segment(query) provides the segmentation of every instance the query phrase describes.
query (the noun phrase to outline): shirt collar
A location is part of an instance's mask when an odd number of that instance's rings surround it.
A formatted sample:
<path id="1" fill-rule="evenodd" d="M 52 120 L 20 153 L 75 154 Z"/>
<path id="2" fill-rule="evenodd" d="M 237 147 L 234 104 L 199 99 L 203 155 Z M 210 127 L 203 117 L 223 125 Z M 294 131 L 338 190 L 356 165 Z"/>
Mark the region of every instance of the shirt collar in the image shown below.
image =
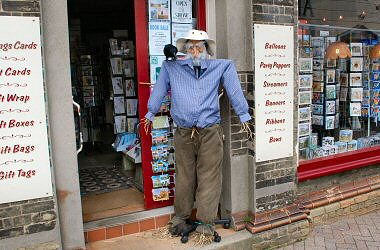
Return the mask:
<path id="1" fill-rule="evenodd" d="M 192 69 L 194 69 L 192 60 L 190 57 L 189 59 L 181 60 L 178 61 L 180 65 L 187 65 Z M 201 69 L 207 69 L 208 65 L 207 58 L 206 60 L 202 59 L 201 62 Z"/>

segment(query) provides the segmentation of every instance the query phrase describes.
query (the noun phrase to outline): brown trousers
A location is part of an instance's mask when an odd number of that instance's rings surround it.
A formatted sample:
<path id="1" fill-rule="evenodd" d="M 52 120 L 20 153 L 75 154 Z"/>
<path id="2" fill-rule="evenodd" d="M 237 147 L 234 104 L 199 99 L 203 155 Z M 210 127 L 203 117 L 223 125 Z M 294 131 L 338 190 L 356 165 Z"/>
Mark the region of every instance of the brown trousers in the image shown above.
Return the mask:
<path id="1" fill-rule="evenodd" d="M 197 131 L 193 131 L 192 128 L 177 128 L 174 138 L 176 161 L 176 190 L 174 203 L 174 207 L 176 216 L 185 219 L 190 217 L 194 204 L 194 196 L 197 203 L 197 219 L 205 223 L 212 223 L 216 218 L 221 191 L 222 179 L 221 168 L 223 156 L 223 148 L 222 129 L 219 124 L 206 128 L 197 128 Z"/>

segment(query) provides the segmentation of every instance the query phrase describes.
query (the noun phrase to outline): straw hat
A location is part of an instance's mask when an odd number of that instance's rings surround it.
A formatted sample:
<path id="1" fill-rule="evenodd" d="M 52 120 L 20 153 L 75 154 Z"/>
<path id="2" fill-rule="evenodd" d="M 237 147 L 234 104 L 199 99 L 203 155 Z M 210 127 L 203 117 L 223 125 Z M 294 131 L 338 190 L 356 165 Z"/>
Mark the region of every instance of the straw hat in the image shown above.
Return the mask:
<path id="1" fill-rule="evenodd" d="M 210 39 L 209 38 L 208 34 L 204 31 L 200 30 L 190 30 L 186 36 L 182 38 L 179 38 L 176 42 L 176 46 L 179 52 L 186 53 L 187 53 L 185 46 L 186 42 L 189 40 L 205 41 L 207 42 L 207 46 L 206 46 L 208 54 L 212 56 L 215 54 L 216 48 L 216 44 L 214 40 Z"/>

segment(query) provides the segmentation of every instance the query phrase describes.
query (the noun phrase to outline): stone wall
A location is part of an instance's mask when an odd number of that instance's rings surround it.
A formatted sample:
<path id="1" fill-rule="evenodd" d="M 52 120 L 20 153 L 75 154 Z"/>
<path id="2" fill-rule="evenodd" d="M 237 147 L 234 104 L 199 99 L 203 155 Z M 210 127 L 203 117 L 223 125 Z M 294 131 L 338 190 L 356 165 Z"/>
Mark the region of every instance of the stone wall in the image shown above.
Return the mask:
<path id="1" fill-rule="evenodd" d="M 54 229 L 57 222 L 54 200 L 50 197 L 46 198 L 42 198 L 30 200 L 10 203 L 0 204 L 0 240 L 7 238 L 14 237 L 26 234 L 31 234 Z"/>
<path id="2" fill-rule="evenodd" d="M 248 139 L 247 133 L 241 132 L 241 124 L 239 118 L 236 114 L 232 107 L 230 105 L 231 113 L 231 122 L 230 120 L 231 127 L 231 152 L 232 156 L 239 155 L 246 155 L 248 151 L 247 147 L 247 143 Z M 238 73 L 241 84 L 242 89 L 245 96 L 247 100 L 249 106 L 249 110 L 251 117 L 253 114 L 253 110 L 252 106 L 253 100 L 253 72 L 247 71 L 239 71 Z"/>
<path id="3" fill-rule="evenodd" d="M 28 235 L 51 230 L 55 228 L 57 224 L 56 204 L 53 197 L 45 197 L 47 198 L 42 198 L 16 202 L 0 204 L 0 240 L 23 235 Z M 10 0 L 0 0 L 0 16 L 40 16 L 40 1 L 34 0 L 26 0 L 22 1 Z"/>

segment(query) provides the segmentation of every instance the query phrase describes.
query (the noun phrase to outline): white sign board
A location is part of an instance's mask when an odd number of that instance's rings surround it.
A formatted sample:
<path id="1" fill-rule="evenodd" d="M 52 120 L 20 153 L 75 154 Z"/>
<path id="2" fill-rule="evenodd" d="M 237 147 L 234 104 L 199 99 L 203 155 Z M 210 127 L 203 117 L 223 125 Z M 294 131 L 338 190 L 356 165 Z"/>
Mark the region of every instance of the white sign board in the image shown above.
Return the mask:
<path id="1" fill-rule="evenodd" d="M 152 55 L 164 55 L 163 50 L 165 45 L 171 43 L 170 22 L 150 22 L 149 25 L 149 54 Z"/>
<path id="2" fill-rule="evenodd" d="M 172 22 L 181 23 L 192 23 L 192 0 L 173 0 L 172 3 Z"/>
<path id="3" fill-rule="evenodd" d="M 254 29 L 255 37 L 254 41 L 255 59 L 255 113 L 256 135 L 256 161 L 259 162 L 293 156 L 293 133 L 294 77 L 294 34 L 292 26 L 284 26 L 255 24 Z"/>
<path id="4" fill-rule="evenodd" d="M 44 197 L 52 195 L 52 187 L 47 130 L 42 67 L 40 30 L 40 22 L 38 17 L 0 17 L 0 136 L 0 203 L 4 203 Z"/>

